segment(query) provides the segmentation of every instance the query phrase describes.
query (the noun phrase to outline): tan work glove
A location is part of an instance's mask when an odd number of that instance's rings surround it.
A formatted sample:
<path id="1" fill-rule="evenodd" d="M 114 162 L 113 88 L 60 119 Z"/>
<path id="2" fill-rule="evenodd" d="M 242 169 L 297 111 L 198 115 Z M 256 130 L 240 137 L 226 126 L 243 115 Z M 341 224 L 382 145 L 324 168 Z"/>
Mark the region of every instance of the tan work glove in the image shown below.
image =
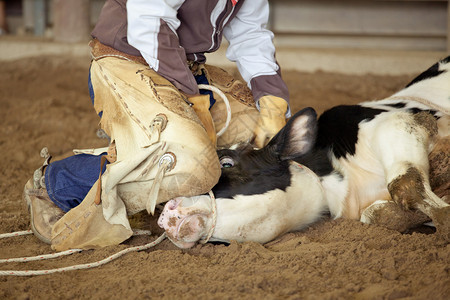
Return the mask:
<path id="1" fill-rule="evenodd" d="M 287 111 L 288 107 L 287 103 L 284 99 L 274 96 L 268 95 L 260 98 L 259 102 L 260 110 L 259 118 L 254 131 L 255 136 L 254 143 L 256 147 L 261 148 L 265 146 L 270 140 L 273 136 L 277 134 L 280 129 L 286 124 L 286 119 L 285 115 Z"/>
<path id="2" fill-rule="evenodd" d="M 210 95 L 205 95 L 199 94 L 192 96 L 188 96 L 188 101 L 194 104 L 192 107 L 196 113 L 205 128 L 210 139 L 214 147 L 216 147 L 217 138 L 214 123 L 211 114 L 209 110 L 210 104 Z"/>

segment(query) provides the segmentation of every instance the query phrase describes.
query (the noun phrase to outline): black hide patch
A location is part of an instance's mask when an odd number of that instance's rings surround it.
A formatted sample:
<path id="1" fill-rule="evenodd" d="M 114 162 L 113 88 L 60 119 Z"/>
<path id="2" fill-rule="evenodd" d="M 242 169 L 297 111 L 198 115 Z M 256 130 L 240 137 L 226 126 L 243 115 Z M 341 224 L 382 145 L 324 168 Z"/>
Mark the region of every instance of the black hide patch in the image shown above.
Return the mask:
<path id="1" fill-rule="evenodd" d="M 435 77 L 443 73 L 445 71 L 443 70 L 439 70 L 439 67 L 440 63 L 445 64 L 450 62 L 450 56 L 449 56 L 444 59 L 443 59 L 439 62 L 431 66 L 430 68 L 423 72 L 410 82 L 406 87 L 408 87 L 414 84 L 423 80 Z"/>
<path id="2" fill-rule="evenodd" d="M 325 176 L 330 174 L 335 171 L 330 160 L 328 156 L 328 149 L 316 149 L 296 158 L 292 159 L 300 164 L 305 166 L 314 172 L 317 176 Z"/>
<path id="3" fill-rule="evenodd" d="M 407 105 L 406 104 L 405 102 L 397 102 L 399 103 L 385 104 L 385 106 L 387 106 L 399 109 L 403 108 Z"/>
<path id="4" fill-rule="evenodd" d="M 385 110 L 369 108 L 356 105 L 341 105 L 324 112 L 319 118 L 318 123 L 318 134 L 315 151 L 322 150 L 329 150 L 331 149 L 336 158 L 344 157 L 348 154 L 353 155 L 355 154 L 355 148 L 358 138 L 359 124 L 363 121 L 370 121 L 377 115 L 385 111 Z"/>
<path id="5" fill-rule="evenodd" d="M 280 160 L 275 154 L 272 149 L 266 147 L 259 150 L 254 150 L 249 148 L 233 150 L 221 150 L 217 152 L 220 159 L 226 156 L 234 160 L 234 167 L 222 168 L 222 173 L 218 183 L 214 186 L 213 191 L 216 197 L 221 198 L 231 198 L 237 195 L 254 195 L 263 194 L 269 191 L 277 189 L 285 191 L 287 187 L 291 185 L 291 175 L 289 169 L 289 162 Z"/>

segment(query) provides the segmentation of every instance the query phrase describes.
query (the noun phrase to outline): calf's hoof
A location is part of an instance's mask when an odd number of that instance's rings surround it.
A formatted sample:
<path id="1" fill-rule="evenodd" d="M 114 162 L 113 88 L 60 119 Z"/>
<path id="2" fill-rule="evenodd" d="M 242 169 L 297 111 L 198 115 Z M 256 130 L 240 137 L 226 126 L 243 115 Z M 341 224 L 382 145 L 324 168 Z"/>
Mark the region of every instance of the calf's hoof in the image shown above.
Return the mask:
<path id="1" fill-rule="evenodd" d="M 378 200 L 364 210 L 361 215 L 360 221 L 367 224 L 373 224 L 385 227 L 389 229 L 404 232 L 411 228 L 415 227 L 431 220 L 430 218 L 420 211 L 414 210 L 405 210 L 398 204 L 392 201 L 384 200 Z"/>

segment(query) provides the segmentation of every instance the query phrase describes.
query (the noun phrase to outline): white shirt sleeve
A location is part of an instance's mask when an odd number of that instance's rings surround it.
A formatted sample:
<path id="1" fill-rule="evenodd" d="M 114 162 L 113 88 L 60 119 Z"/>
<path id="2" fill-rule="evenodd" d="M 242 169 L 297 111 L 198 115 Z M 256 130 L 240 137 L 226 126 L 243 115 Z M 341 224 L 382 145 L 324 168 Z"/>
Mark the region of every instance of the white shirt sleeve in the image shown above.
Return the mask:
<path id="1" fill-rule="evenodd" d="M 176 34 L 176 31 L 180 25 L 180 22 L 177 17 L 177 12 L 179 8 L 184 2 L 184 0 L 163 0 L 159 1 L 143 0 L 127 0 L 127 35 L 128 43 L 140 51 L 142 55 L 152 69 L 158 71 L 159 67 L 158 54 L 158 40 L 157 40 L 161 22 L 161 18 L 166 22 L 171 30 Z"/>
<path id="2" fill-rule="evenodd" d="M 273 33 L 266 28 L 269 16 L 269 5 L 267 0 L 249 0 L 244 2 L 237 14 L 224 29 L 224 37 L 230 42 L 226 54 L 227 58 L 236 63 L 242 77 L 249 85 L 252 78 L 263 75 L 272 75 L 276 74 L 279 68 L 275 58 L 275 48 L 273 44 Z"/>

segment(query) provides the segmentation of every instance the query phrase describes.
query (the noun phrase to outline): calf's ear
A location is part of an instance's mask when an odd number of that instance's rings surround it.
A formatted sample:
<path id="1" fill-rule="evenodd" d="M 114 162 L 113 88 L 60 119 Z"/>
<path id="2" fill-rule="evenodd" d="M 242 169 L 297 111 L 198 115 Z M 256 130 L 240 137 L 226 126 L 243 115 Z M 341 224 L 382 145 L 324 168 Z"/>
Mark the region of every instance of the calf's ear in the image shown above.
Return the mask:
<path id="1" fill-rule="evenodd" d="M 284 128 L 281 129 L 278 134 L 274 136 L 267 146 L 275 150 L 275 151 L 282 160 L 292 159 L 303 155 L 311 151 L 315 143 L 317 134 L 317 114 L 313 108 L 308 107 L 294 114 L 288 121 Z"/>

